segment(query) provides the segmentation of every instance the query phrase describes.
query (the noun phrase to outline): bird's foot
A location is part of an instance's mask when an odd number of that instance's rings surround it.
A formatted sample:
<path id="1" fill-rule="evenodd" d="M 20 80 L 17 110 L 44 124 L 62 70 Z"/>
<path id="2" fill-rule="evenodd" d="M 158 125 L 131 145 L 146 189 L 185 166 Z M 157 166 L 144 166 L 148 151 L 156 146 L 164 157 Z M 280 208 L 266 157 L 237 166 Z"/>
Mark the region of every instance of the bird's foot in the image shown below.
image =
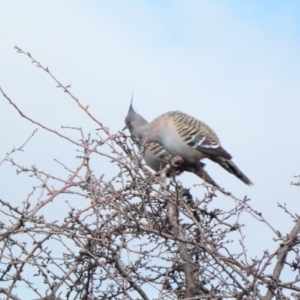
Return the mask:
<path id="1" fill-rule="evenodd" d="M 183 168 L 184 160 L 181 155 L 176 155 L 172 157 L 166 157 L 165 160 L 171 167 L 172 171 L 175 175 L 178 175 L 183 172 Z"/>
<path id="2" fill-rule="evenodd" d="M 183 160 L 182 156 L 178 155 L 175 156 L 170 159 L 170 161 L 171 165 L 176 168 L 178 168 L 182 166 L 184 162 L 184 158 Z"/>

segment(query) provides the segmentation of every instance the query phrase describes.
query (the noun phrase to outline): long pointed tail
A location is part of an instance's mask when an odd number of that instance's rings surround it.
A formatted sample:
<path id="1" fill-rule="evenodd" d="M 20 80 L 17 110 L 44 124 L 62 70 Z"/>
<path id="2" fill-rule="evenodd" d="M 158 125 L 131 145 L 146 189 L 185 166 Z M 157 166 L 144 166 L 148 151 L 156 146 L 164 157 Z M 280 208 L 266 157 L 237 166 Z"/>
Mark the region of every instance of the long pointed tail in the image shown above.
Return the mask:
<path id="1" fill-rule="evenodd" d="M 202 180 L 218 188 L 220 188 L 220 187 L 210 176 L 203 168 L 199 168 L 195 170 L 194 173 L 198 176 L 202 178 Z"/>
<path id="2" fill-rule="evenodd" d="M 217 163 L 227 171 L 235 176 L 246 184 L 249 185 L 253 185 L 253 184 L 249 178 L 232 162 L 234 161 L 224 159 L 217 157 L 211 158 L 215 163 Z"/>
<path id="3" fill-rule="evenodd" d="M 185 170 L 193 173 L 200 177 L 202 180 L 218 188 L 220 188 L 220 187 L 210 176 L 204 169 L 204 167 L 205 165 L 200 162 L 197 163 L 193 165 L 185 166 Z"/>

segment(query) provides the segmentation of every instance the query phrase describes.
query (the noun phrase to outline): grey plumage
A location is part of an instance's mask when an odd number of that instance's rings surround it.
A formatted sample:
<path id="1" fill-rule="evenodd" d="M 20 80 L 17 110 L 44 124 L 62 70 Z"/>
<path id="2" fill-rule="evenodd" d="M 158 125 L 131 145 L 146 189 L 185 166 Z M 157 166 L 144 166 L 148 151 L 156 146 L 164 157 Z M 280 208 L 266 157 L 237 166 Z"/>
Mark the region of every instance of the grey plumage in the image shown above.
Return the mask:
<path id="1" fill-rule="evenodd" d="M 132 134 L 139 140 L 142 145 L 146 142 L 155 142 L 161 145 L 163 150 L 172 156 L 179 155 L 183 158 L 186 166 L 184 170 L 189 171 L 188 166 L 194 166 L 190 170 L 203 158 L 207 158 L 217 163 L 228 172 L 234 175 L 246 184 L 251 185 L 253 184 L 249 178 L 232 162 L 232 157 L 221 145 L 219 139 L 213 130 L 204 123 L 186 114 L 176 111 L 165 113 L 149 123 L 133 110 L 131 105 L 125 121 L 127 126 Z"/>
<path id="2" fill-rule="evenodd" d="M 169 152 L 165 150 L 163 146 L 159 143 L 150 141 L 145 139 L 146 137 L 145 131 L 141 130 L 141 128 L 148 128 L 149 124 L 143 117 L 134 111 L 134 110 L 131 104 L 128 113 L 125 120 L 126 128 L 128 128 L 133 138 L 133 139 L 137 141 L 137 145 L 143 154 L 143 158 L 146 164 L 155 171 L 157 172 L 163 169 L 167 165 L 168 159 L 172 157 Z M 205 164 L 199 161 L 192 162 L 184 161 L 182 165 L 175 172 L 179 174 L 183 171 L 187 171 L 195 174 L 201 178 L 206 182 L 214 186 L 219 188 L 218 184 L 216 183 L 204 169 Z M 174 154 L 175 157 L 177 154 Z"/>

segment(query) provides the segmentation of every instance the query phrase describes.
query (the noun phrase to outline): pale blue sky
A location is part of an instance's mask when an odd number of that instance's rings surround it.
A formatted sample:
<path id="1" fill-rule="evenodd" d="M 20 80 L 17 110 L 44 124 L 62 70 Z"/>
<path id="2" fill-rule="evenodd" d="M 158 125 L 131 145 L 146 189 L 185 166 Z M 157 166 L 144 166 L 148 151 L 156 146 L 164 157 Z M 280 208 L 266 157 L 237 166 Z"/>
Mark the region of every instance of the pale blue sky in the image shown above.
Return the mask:
<path id="1" fill-rule="evenodd" d="M 280 229 L 285 233 L 294 225 L 277 207 L 277 202 L 286 202 L 291 211 L 299 214 L 299 190 L 289 184 L 300 171 L 300 1 L 292 1 L 78 1 L 19 1 L 4 2 L 1 7 L 0 32 L 0 86 L 31 117 L 57 129 L 62 125 L 81 126 L 87 131 L 95 129 L 95 125 L 87 119 L 68 97 L 55 88 L 55 84 L 42 72 L 33 66 L 28 59 L 15 53 L 13 47 L 17 45 L 30 53 L 43 64 L 47 66 L 65 84 L 71 83 L 73 92 L 113 133 L 123 128 L 132 92 L 134 92 L 134 107 L 149 121 L 168 110 L 181 110 L 205 122 L 217 132 L 225 149 L 233 155 L 235 162 L 255 184 L 251 189 L 213 163 L 207 163 L 207 170 L 218 183 L 240 198 L 246 195 L 252 199 L 251 204 Z M 53 157 L 75 165 L 75 151 L 66 143 L 57 139 L 49 134 L 39 130 L 35 138 L 22 154 L 15 156 L 25 165 L 39 164 L 45 170 L 60 172 L 53 162 Z M 4 99 L 0 97 L 1 125 L 0 133 L 2 141 L 0 148 L 0 158 L 14 146 L 20 145 L 35 127 L 20 118 Z M 25 175 L 16 177 L 14 171 L 7 165 L 1 167 L 0 178 L 5 187 L 0 191 L 0 198 L 19 203 L 25 198 L 32 183 Z M 244 219 L 250 254 L 260 255 L 263 248 L 272 247 L 272 233 L 253 221 L 249 224 L 249 219 L 245 214 Z M 232 201 L 220 194 L 213 205 L 225 209 L 233 205 Z M 185 174 L 180 177 L 186 187 L 199 183 L 200 179 L 190 174 Z M 200 197 L 203 191 L 195 188 L 194 195 Z M 107 167 L 101 167 L 96 173 L 106 172 Z"/>

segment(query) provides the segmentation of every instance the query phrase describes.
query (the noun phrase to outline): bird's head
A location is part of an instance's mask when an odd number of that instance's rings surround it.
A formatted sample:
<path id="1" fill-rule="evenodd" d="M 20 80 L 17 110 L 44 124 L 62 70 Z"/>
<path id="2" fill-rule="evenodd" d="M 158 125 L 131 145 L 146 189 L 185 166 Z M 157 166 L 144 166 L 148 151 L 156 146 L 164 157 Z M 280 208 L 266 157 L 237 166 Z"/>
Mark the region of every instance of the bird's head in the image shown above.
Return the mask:
<path id="1" fill-rule="evenodd" d="M 132 105 L 132 99 L 131 102 L 127 115 L 125 119 L 125 126 L 123 129 L 123 130 L 127 129 L 130 131 L 131 135 L 135 137 L 140 139 L 143 137 L 145 130 L 146 126 L 147 128 L 148 123 L 144 118 L 135 111 Z"/>

